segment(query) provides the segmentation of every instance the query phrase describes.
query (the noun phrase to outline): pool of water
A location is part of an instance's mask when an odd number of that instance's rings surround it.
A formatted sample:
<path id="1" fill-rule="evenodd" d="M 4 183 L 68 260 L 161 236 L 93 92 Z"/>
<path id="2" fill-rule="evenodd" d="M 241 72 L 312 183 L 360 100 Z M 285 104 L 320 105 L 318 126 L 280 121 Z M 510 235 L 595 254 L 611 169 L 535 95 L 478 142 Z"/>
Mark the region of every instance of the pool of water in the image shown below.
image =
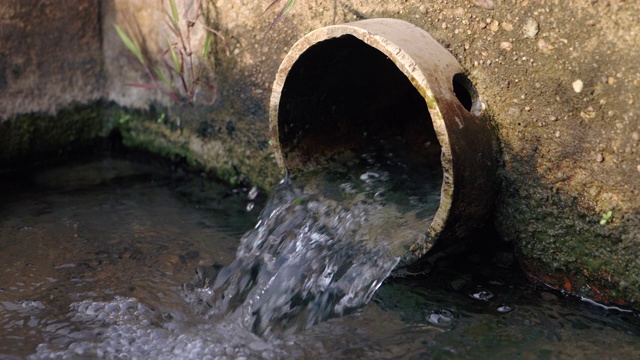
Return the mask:
<path id="1" fill-rule="evenodd" d="M 367 305 L 347 315 L 325 321 L 307 329 L 268 339 L 259 337 L 235 321 L 206 319 L 184 297 L 183 284 L 191 282 L 214 264 L 222 266 L 231 265 L 243 233 L 254 227 L 265 198 L 250 188 L 231 189 L 202 174 L 190 173 L 168 165 L 109 156 L 30 173 L 3 173 L 0 200 L 0 358 L 194 358 L 332 358 L 421 358 L 640 358 L 639 319 L 635 313 L 607 309 L 530 284 L 519 271 L 514 256 L 503 243 L 489 251 L 485 247 L 447 256 L 435 262 L 429 274 L 386 281 Z"/>

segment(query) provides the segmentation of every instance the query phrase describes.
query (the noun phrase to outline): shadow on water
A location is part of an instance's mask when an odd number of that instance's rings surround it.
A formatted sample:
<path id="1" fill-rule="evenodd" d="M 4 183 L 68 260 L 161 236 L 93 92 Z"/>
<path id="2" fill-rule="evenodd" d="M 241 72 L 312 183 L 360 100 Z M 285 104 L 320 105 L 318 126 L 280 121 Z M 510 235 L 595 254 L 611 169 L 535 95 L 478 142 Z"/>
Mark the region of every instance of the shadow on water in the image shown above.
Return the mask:
<path id="1" fill-rule="evenodd" d="M 237 251 L 241 234 L 252 228 L 265 199 L 250 188 L 231 189 L 181 167 L 150 161 L 134 161 L 114 155 L 23 174 L 4 174 L 0 208 L 0 318 L 0 359 L 113 358 L 286 358 L 332 359 L 337 358 L 636 358 L 640 357 L 639 324 L 637 314 L 608 310 L 531 285 L 520 272 L 512 250 L 491 232 L 477 236 L 496 241 L 471 241 L 482 246 L 435 258 L 427 275 L 388 279 L 375 293 L 366 291 L 363 300 L 372 299 L 364 306 L 353 306 L 348 314 L 271 337 L 258 337 L 245 322 L 212 316 L 183 297 L 185 282 L 200 293 L 198 299 L 215 299 L 213 288 L 217 272 L 235 263 L 243 252 Z M 294 194 L 299 211 L 309 211 L 311 185 Z M 301 257 L 310 266 L 321 256 Z M 376 205 L 373 197 L 362 196 L 365 202 Z M 201 282 L 191 283 L 195 269 Z M 349 207 L 356 211 L 362 204 L 356 201 Z M 276 259 L 266 259 L 285 267 Z M 237 284 L 244 283 L 240 275 Z"/>

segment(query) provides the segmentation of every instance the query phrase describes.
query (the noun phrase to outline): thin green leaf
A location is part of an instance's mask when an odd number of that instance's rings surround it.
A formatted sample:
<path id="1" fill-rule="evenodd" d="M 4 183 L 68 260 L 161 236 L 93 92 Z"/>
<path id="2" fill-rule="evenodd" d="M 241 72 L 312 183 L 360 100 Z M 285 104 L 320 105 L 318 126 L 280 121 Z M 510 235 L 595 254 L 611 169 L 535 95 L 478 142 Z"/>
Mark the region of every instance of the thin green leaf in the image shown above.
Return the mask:
<path id="1" fill-rule="evenodd" d="M 170 0 L 170 4 L 172 13 L 172 19 L 176 24 L 179 23 L 179 15 L 176 4 L 174 0 Z"/>
<path id="2" fill-rule="evenodd" d="M 223 45 L 224 45 L 226 54 L 229 55 L 230 53 L 230 51 L 228 45 L 224 36 L 219 32 L 214 29 L 209 27 L 202 23 L 198 23 L 202 26 L 216 36 L 221 40 Z"/>
<path id="3" fill-rule="evenodd" d="M 274 0 L 265 10 L 263 13 L 263 14 L 267 12 L 276 4 L 281 0 Z"/>
<path id="4" fill-rule="evenodd" d="M 179 36 L 179 29 L 177 24 L 173 22 L 173 21 L 168 13 L 165 13 L 167 17 L 167 19 L 165 19 L 165 23 L 166 23 L 169 29 L 175 36 Z"/>
<path id="5" fill-rule="evenodd" d="M 153 71 L 156 76 L 161 82 L 164 85 L 168 88 L 171 88 L 173 84 L 172 83 L 167 77 L 164 72 L 159 68 L 157 67 L 153 69 Z"/>
<path id="6" fill-rule="evenodd" d="M 127 35 L 125 31 L 120 28 L 117 24 L 113 24 L 117 33 L 121 40 L 129 50 L 132 54 L 133 53 L 141 64 L 145 64 L 139 44 L 137 42 Z"/>
<path id="7" fill-rule="evenodd" d="M 289 12 L 295 3 L 295 0 L 288 0 L 287 4 L 283 7 L 271 24 L 267 32 L 271 31 L 274 26 L 280 21 L 283 16 Z M 267 9 L 273 5 L 280 0 L 275 0 Z"/>
<path id="8" fill-rule="evenodd" d="M 213 38 L 210 33 L 207 33 L 204 44 L 200 59 L 201 62 L 205 60 L 205 58 L 209 51 L 210 50 L 212 38 Z"/>
<path id="9" fill-rule="evenodd" d="M 295 0 L 289 0 L 285 8 L 283 15 L 288 13 L 291 9 L 295 3 Z"/>
<path id="10" fill-rule="evenodd" d="M 181 64 L 180 60 L 177 55 L 169 39 L 167 37 L 168 48 L 170 52 L 174 67 L 174 69 L 178 72 L 182 71 L 181 70 Z"/>

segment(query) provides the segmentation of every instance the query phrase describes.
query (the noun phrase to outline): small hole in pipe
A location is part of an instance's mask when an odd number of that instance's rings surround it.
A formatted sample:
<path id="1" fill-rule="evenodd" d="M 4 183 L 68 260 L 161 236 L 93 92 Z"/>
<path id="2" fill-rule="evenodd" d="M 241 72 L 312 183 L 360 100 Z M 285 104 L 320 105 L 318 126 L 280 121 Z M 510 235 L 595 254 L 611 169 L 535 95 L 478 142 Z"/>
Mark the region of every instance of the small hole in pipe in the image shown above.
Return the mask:
<path id="1" fill-rule="evenodd" d="M 459 73 L 454 75 L 452 82 L 453 82 L 453 90 L 455 95 L 458 100 L 467 111 L 474 113 L 480 110 L 480 106 L 477 92 L 475 88 L 472 83 L 465 74 Z"/>

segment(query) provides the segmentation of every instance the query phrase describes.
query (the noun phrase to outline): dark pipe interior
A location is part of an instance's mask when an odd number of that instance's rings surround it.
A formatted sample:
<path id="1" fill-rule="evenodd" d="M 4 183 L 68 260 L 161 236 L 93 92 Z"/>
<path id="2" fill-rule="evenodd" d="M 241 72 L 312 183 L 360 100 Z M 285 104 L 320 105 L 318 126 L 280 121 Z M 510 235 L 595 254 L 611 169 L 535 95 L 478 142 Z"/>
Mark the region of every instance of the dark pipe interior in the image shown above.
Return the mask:
<path id="1" fill-rule="evenodd" d="M 437 140 L 425 100 L 408 79 L 385 54 L 350 35 L 323 41 L 311 47 L 301 55 L 291 69 L 282 90 L 279 107 L 279 141 L 287 166 L 293 170 L 328 161 L 331 155 L 346 151 L 359 152 L 381 143 L 394 145 L 394 153 L 408 158 L 413 165 L 427 165 L 431 167 L 440 167 L 440 146 Z"/>

